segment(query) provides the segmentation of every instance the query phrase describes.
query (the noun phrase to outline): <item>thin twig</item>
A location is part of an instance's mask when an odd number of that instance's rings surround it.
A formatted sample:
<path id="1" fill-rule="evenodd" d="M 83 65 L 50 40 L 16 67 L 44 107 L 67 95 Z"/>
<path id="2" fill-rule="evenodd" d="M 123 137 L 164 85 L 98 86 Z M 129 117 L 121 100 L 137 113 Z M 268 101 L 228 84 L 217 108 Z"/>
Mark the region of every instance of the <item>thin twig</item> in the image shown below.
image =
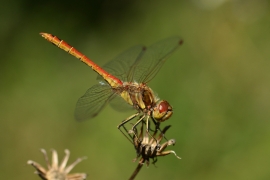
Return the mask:
<path id="1" fill-rule="evenodd" d="M 144 158 L 140 158 L 142 159 L 140 160 L 137 167 L 129 179 L 130 180 L 134 180 L 136 176 L 140 170 L 144 163 L 145 159 Z"/>

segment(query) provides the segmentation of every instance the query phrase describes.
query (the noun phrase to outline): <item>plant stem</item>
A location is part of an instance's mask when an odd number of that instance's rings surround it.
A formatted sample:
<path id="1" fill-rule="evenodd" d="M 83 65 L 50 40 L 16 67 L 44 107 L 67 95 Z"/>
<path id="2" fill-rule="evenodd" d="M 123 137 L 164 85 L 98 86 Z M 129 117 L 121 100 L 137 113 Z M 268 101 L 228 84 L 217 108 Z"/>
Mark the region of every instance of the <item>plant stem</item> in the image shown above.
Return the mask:
<path id="1" fill-rule="evenodd" d="M 143 164 L 145 160 L 146 159 L 142 158 L 141 159 L 139 162 L 137 167 L 129 179 L 130 180 L 134 180 L 136 176 L 140 170 L 143 165 Z"/>

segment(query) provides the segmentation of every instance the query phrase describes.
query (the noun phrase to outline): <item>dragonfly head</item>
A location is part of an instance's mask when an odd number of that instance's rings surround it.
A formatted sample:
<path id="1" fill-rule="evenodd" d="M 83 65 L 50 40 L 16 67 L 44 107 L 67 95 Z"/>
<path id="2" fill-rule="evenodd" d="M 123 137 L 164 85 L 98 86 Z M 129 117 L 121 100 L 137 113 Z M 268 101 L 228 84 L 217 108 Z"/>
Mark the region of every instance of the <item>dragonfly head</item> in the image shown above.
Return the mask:
<path id="1" fill-rule="evenodd" d="M 152 114 L 153 118 L 159 122 L 162 122 L 170 118 L 173 113 L 172 108 L 168 102 L 164 100 L 162 100 L 157 103 L 155 108 L 154 109 Z"/>

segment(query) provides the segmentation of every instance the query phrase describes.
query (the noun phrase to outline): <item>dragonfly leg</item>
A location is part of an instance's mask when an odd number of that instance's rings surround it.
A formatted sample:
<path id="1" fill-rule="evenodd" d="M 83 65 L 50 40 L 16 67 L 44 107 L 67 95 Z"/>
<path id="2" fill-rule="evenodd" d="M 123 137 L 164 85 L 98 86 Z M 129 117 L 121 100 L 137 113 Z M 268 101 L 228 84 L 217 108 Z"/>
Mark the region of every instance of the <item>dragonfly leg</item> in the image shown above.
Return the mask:
<path id="1" fill-rule="evenodd" d="M 139 115 L 139 111 L 138 113 L 134 114 L 121 122 L 117 127 L 126 138 L 133 144 L 132 139 L 133 139 L 131 135 L 128 131 L 124 125 L 128 122 L 130 121 Z M 122 126 L 123 128 L 128 135 L 128 137 L 121 129 Z"/>
<path id="2" fill-rule="evenodd" d="M 143 128 L 143 124 L 145 124 L 146 128 L 146 133 L 151 136 L 151 138 L 155 140 L 156 141 L 157 141 L 155 137 L 154 137 L 156 133 L 157 130 L 152 130 L 150 127 L 149 116 L 147 116 L 146 120 L 142 120 L 145 118 L 145 115 L 142 115 L 139 120 L 134 124 L 136 125 L 133 125 L 132 130 L 130 130 L 131 132 L 129 133 L 132 133 L 136 136 L 135 132 L 134 134 L 134 129 L 136 129 L 136 127 L 141 121 L 142 125 Z M 150 132 L 149 134 L 149 130 L 155 133 L 152 135 L 151 134 Z"/>
<path id="3" fill-rule="evenodd" d="M 129 134 L 133 133 L 136 138 L 138 139 L 137 134 L 136 136 L 135 130 L 137 125 L 142 122 L 142 121 L 145 117 L 145 115 L 142 115 L 139 119 L 132 127 L 132 128 L 129 132 Z"/>
<path id="4" fill-rule="evenodd" d="M 147 134 L 151 136 L 151 138 L 152 138 L 157 142 L 156 138 L 150 134 L 152 133 L 149 132 L 149 128 L 151 131 L 150 127 L 149 116 L 147 116 L 146 121 L 146 130 Z M 156 122 L 154 120 L 154 123 L 157 129 L 157 127 Z M 155 134 L 155 133 L 154 132 L 154 134 Z"/>
<path id="5" fill-rule="evenodd" d="M 155 118 L 151 117 L 152 120 L 155 125 L 155 128 L 161 133 L 162 133 L 163 136 L 166 141 L 168 141 L 168 140 L 165 136 L 165 135 L 162 131 L 159 126 L 160 126 L 160 122 L 158 122 L 155 120 L 153 119 Z"/>

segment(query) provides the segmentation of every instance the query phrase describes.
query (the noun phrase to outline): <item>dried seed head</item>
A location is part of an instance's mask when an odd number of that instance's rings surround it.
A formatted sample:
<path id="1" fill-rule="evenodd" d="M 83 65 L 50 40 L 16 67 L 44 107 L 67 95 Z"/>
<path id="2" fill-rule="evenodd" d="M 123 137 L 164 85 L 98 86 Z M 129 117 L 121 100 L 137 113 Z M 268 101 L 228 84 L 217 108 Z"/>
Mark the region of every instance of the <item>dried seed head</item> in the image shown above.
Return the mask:
<path id="1" fill-rule="evenodd" d="M 152 135 L 149 135 L 146 130 L 143 129 L 144 125 L 142 124 L 141 129 L 138 133 L 137 129 L 135 129 L 135 134 L 133 137 L 133 143 L 136 150 L 137 156 L 134 160 L 135 161 L 139 158 L 141 157 L 139 163 L 144 163 L 145 161 L 148 166 L 149 164 L 150 159 L 152 159 L 154 165 L 157 161 L 157 157 L 160 156 L 165 156 L 169 154 L 174 154 L 178 159 L 182 158 L 178 157 L 174 151 L 170 150 L 165 151 L 165 149 L 170 145 L 174 145 L 176 140 L 172 139 L 171 139 L 161 144 L 160 143 L 163 139 L 166 132 L 170 127 L 170 125 L 165 127 L 160 133 L 158 137 L 156 139 L 158 129 L 156 127 L 156 129 Z"/>
<path id="2" fill-rule="evenodd" d="M 176 140 L 172 139 L 168 140 L 165 142 L 161 144 L 160 143 L 163 139 L 167 130 L 170 128 L 170 125 L 165 127 L 160 133 L 158 137 L 156 139 L 157 133 L 157 131 L 161 131 L 160 130 L 158 126 L 156 126 L 156 129 L 153 134 L 151 134 L 145 130 L 145 132 L 143 128 L 145 124 L 141 123 L 141 128 L 139 133 L 135 127 L 133 138 L 133 143 L 136 150 L 137 156 L 133 161 L 136 161 L 139 157 L 140 159 L 136 169 L 135 170 L 132 174 L 129 180 L 133 180 L 137 175 L 145 162 L 148 167 L 151 158 L 154 161 L 151 163 L 155 164 L 157 161 L 157 157 L 160 156 L 165 156 L 169 154 L 174 154 L 178 159 L 182 158 L 178 157 L 174 151 L 170 150 L 165 151 L 165 149 L 170 145 L 174 145 Z"/>
<path id="3" fill-rule="evenodd" d="M 86 179 L 87 175 L 84 173 L 68 174 L 78 163 L 85 159 L 87 157 L 79 158 L 77 160 L 67 167 L 66 166 L 67 162 L 69 158 L 70 154 L 69 150 L 66 149 L 65 152 L 65 156 L 63 159 L 62 163 L 58 166 L 58 155 L 56 151 L 54 150 L 52 150 L 52 164 L 50 164 L 46 151 L 43 149 L 41 149 L 42 154 L 43 153 L 45 160 L 46 161 L 48 170 L 47 170 L 44 168 L 39 164 L 31 160 L 30 159 L 27 163 L 33 166 L 36 170 L 36 172 L 35 173 L 39 175 L 43 180 L 82 180 Z"/>

